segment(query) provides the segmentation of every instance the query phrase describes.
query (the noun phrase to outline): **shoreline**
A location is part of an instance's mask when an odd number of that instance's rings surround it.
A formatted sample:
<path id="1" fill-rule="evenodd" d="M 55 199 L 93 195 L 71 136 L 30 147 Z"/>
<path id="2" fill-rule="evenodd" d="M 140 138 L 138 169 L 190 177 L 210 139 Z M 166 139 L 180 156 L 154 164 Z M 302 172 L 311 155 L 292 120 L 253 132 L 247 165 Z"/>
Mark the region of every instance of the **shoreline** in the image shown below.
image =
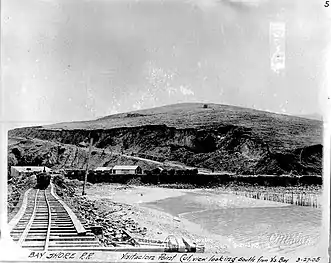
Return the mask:
<path id="1" fill-rule="evenodd" d="M 258 252 L 269 253 L 263 249 L 264 244 L 247 243 L 239 241 L 229 237 L 216 234 L 210 232 L 202 226 L 185 218 L 185 214 L 192 214 L 215 209 L 240 208 L 258 208 L 287 207 L 291 204 L 254 199 L 241 196 L 237 196 L 226 193 L 212 193 L 203 189 L 175 189 L 163 188 L 152 186 L 130 186 L 106 184 L 90 185 L 87 189 L 87 198 L 92 201 L 96 202 L 100 202 L 109 207 L 113 202 L 124 204 L 130 207 L 130 213 L 129 217 L 139 224 L 138 225 L 147 229 L 144 238 L 151 239 L 163 240 L 170 235 L 187 238 L 191 241 L 205 245 L 206 253 L 220 253 L 234 255 L 252 253 L 256 250 Z M 173 214 L 168 211 L 156 206 L 155 203 L 161 202 L 166 199 L 177 198 L 182 198 L 186 195 L 193 195 L 203 201 L 202 205 L 207 208 L 190 211 L 186 213 Z"/>
<path id="2" fill-rule="evenodd" d="M 100 240 L 103 245 L 109 245 L 113 242 L 105 242 L 112 234 L 108 232 L 107 227 L 115 230 L 117 234 L 128 226 L 138 230 L 134 235 L 147 239 L 159 240 L 163 241 L 170 235 L 181 237 L 205 246 L 205 253 L 219 253 L 233 255 L 252 253 L 256 250 L 259 253 L 268 253 L 265 249 L 264 245 L 242 241 L 235 240 L 230 236 L 224 236 L 213 233 L 204 228 L 201 224 L 195 223 L 185 218 L 185 215 L 210 211 L 215 209 L 240 208 L 263 208 L 282 207 L 291 206 L 289 204 L 249 198 L 242 196 L 237 196 L 221 189 L 206 189 L 202 188 L 188 189 L 175 189 L 156 186 L 141 186 L 117 184 L 88 184 L 86 190 L 87 195 L 83 197 L 79 195 L 82 187 L 82 182 L 65 179 L 65 183 L 66 187 L 61 190 L 64 194 L 62 197 L 74 210 L 84 220 L 88 219 L 90 223 L 94 224 L 98 222 L 97 220 L 105 219 L 104 215 L 108 215 L 106 221 L 115 222 L 117 223 L 105 226 L 105 237 L 102 236 Z M 191 210 L 187 212 L 182 212 L 177 215 L 170 212 L 157 206 L 159 202 L 173 198 L 184 198 L 188 195 L 198 198 L 199 204 L 198 210 Z M 91 217 L 87 211 L 82 211 L 81 206 L 87 203 L 92 204 L 93 212 L 96 218 Z M 72 187 L 74 187 L 76 194 L 73 196 L 68 195 Z M 88 209 L 92 207 L 87 206 Z"/>
<path id="3" fill-rule="evenodd" d="M 114 202 L 124 204 L 130 207 L 130 214 L 124 217 L 124 218 L 128 217 L 138 223 L 139 226 L 147 229 L 146 233 L 143 238 L 147 239 L 164 241 L 168 236 L 173 235 L 177 237 L 182 237 L 187 240 L 192 241 L 198 244 L 203 244 L 205 247 L 205 252 L 217 254 L 219 253 L 231 255 L 237 255 L 239 250 L 233 251 L 236 245 L 229 238 L 219 235 L 211 233 L 198 224 L 197 224 L 179 216 L 180 221 L 176 220 L 174 216 L 167 212 L 157 209 L 151 207 L 145 206 L 145 202 L 140 202 L 130 203 L 127 201 L 123 203 L 118 200 L 122 198 L 117 197 L 116 200 L 109 198 L 98 199 L 98 197 L 92 196 L 90 194 L 91 188 L 87 188 L 87 194 L 86 198 L 91 201 L 102 203 L 102 205 L 112 205 Z M 175 193 L 170 197 L 169 195 L 165 198 L 161 196 L 154 196 L 154 199 L 148 198 L 149 201 L 164 200 L 162 199 L 181 196 Z M 143 190 L 149 190 L 144 187 L 134 187 L 137 192 L 141 192 Z M 250 253 L 252 253 L 252 248 L 247 248 Z M 247 252 L 243 252 L 244 256 Z"/>

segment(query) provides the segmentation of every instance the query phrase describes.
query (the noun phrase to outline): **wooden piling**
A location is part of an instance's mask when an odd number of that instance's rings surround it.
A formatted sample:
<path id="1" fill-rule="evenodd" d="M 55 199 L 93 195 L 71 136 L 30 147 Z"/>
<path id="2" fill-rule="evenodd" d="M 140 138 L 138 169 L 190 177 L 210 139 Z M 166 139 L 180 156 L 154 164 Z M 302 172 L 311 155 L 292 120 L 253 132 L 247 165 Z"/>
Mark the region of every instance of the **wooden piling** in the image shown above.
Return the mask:
<path id="1" fill-rule="evenodd" d="M 304 206 L 318 207 L 318 203 L 316 195 L 311 193 L 303 192 L 291 191 L 289 190 L 285 192 L 269 192 L 263 189 L 262 191 L 247 190 L 241 191 L 232 191 L 233 194 L 255 199 L 265 200 L 277 202 L 288 203 L 293 205 Z"/>

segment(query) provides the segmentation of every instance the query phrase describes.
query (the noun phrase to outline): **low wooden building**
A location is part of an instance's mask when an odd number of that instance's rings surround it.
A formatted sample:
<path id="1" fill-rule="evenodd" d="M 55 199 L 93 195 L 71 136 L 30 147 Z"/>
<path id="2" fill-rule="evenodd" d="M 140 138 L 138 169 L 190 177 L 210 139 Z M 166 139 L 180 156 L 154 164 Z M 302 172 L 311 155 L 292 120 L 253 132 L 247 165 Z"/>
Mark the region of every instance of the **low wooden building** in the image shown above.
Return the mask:
<path id="1" fill-rule="evenodd" d="M 142 168 L 136 165 L 117 165 L 112 168 L 113 172 L 113 174 L 142 174 Z"/>

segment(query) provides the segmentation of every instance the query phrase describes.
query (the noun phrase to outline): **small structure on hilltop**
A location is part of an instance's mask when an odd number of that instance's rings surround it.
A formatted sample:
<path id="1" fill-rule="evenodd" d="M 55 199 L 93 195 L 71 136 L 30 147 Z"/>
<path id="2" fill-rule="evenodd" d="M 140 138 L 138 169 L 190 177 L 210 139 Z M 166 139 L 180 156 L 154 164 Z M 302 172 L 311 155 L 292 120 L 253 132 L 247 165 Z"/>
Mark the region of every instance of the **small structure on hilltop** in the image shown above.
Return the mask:
<path id="1" fill-rule="evenodd" d="M 11 177 L 15 177 L 19 176 L 23 174 L 34 174 L 42 172 L 50 173 L 51 169 L 45 166 L 11 166 Z"/>
<path id="2" fill-rule="evenodd" d="M 115 165 L 112 169 L 114 174 L 142 174 L 142 168 L 136 165 Z"/>

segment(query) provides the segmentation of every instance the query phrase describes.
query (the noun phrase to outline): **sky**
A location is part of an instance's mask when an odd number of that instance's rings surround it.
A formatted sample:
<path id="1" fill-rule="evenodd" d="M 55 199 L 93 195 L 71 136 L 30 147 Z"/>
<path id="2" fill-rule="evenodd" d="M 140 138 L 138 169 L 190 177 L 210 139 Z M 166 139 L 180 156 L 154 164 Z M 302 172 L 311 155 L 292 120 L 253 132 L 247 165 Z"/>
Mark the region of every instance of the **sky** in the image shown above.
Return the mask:
<path id="1" fill-rule="evenodd" d="M 198 102 L 228 104 L 293 115 L 322 114 L 322 88 L 325 71 L 325 54 L 328 43 L 330 18 L 326 15 L 323 1 L 309 0 L 273 1 L 263 0 L 121 0 L 3 0 L 1 9 L 2 25 L 1 65 L 2 69 L 2 107 L 5 121 L 13 127 L 81 120 L 88 120 L 112 114 L 182 102 Z M 270 62 L 278 47 L 284 60 L 277 71 Z M 283 26 L 283 38 L 270 29 L 270 24 Z"/>

